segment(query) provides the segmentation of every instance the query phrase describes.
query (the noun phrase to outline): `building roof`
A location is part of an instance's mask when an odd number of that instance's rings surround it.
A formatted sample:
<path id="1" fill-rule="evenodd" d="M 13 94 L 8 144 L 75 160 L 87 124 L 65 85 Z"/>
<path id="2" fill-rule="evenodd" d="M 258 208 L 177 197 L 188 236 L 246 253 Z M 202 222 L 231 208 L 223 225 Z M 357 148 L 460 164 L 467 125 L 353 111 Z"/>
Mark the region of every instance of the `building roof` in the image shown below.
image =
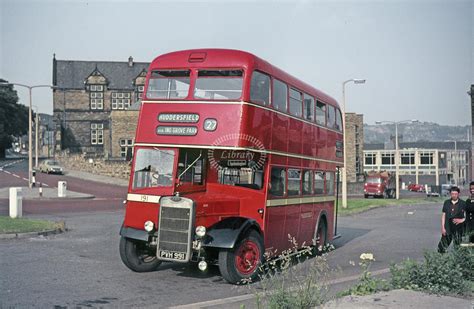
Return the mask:
<path id="1" fill-rule="evenodd" d="M 454 150 L 456 146 L 457 150 L 471 150 L 471 142 L 466 141 L 462 141 L 456 142 L 456 145 L 454 141 L 432 142 L 433 141 L 425 141 L 421 142 L 403 142 L 399 143 L 399 150 L 406 149 L 438 149 L 447 150 L 451 149 Z M 388 150 L 390 148 L 386 148 L 384 143 L 369 143 L 364 145 L 364 150 Z M 391 150 L 395 149 L 391 147 L 390 150 Z"/>
<path id="2" fill-rule="evenodd" d="M 101 61 L 88 61 L 66 60 L 57 60 L 53 57 L 53 84 L 59 88 L 72 89 L 85 89 L 84 80 L 93 72 L 97 69 L 108 80 L 108 89 L 113 89 L 134 90 L 133 80 L 144 70 L 148 69 L 150 63 L 138 62 L 132 62 L 133 64 L 129 67 L 129 62 Z"/>

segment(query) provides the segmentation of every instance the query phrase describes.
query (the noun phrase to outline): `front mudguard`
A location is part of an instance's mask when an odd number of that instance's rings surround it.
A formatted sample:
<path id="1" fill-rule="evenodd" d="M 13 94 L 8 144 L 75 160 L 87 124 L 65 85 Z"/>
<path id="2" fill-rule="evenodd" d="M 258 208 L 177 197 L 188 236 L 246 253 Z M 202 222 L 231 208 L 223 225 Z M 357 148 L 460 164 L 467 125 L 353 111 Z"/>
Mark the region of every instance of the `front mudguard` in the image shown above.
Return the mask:
<path id="1" fill-rule="evenodd" d="M 240 239 L 242 235 L 246 235 L 244 234 L 251 229 L 256 229 L 261 235 L 261 231 L 260 227 L 256 221 L 252 219 L 240 217 L 231 217 L 223 220 L 210 227 L 206 233 L 202 241 L 202 247 L 207 248 L 232 249 Z"/>
<path id="2" fill-rule="evenodd" d="M 148 242 L 149 240 L 149 233 L 143 230 L 136 229 L 131 227 L 126 227 L 122 225 L 120 232 L 120 236 L 127 238 L 137 240 Z"/>

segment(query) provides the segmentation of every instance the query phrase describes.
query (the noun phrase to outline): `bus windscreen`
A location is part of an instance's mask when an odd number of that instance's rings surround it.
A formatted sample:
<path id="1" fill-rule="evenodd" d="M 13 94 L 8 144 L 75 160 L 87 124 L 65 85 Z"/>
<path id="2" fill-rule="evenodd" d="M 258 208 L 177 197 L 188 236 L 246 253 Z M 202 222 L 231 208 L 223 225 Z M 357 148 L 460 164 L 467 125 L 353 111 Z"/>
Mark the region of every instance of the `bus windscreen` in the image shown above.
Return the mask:
<path id="1" fill-rule="evenodd" d="M 221 100 L 232 100 L 239 99 L 242 93 L 243 79 L 243 74 L 242 70 L 199 70 L 194 93 L 194 97 L 198 99 Z"/>
<path id="2" fill-rule="evenodd" d="M 190 70 L 171 70 L 169 71 L 152 71 L 147 90 L 146 96 L 151 99 L 180 99 L 188 97 L 190 82 Z"/>

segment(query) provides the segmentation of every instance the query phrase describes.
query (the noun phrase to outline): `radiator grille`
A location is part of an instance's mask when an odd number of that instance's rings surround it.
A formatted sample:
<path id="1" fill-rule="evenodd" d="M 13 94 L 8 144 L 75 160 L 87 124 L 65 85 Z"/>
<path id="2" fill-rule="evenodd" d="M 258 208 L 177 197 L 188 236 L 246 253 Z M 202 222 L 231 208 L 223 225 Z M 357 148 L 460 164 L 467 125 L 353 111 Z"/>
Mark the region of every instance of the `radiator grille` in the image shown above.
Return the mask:
<path id="1" fill-rule="evenodd" d="M 184 198 L 175 199 L 167 197 L 163 197 L 160 201 L 160 214 L 158 230 L 158 242 L 157 255 L 159 259 L 182 262 L 186 262 L 190 259 L 191 247 L 192 231 L 194 216 L 193 202 L 191 200 Z"/>

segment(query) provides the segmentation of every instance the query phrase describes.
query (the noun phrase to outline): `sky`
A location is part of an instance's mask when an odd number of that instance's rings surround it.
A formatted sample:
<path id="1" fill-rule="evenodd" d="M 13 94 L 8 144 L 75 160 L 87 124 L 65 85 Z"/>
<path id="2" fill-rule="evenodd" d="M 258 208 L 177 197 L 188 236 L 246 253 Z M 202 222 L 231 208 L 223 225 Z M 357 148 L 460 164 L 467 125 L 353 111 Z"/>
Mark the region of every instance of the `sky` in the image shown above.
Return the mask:
<path id="1" fill-rule="evenodd" d="M 448 125 L 471 125 L 470 97 L 466 93 L 474 82 L 474 0 L 460 0 L 430 1 L 426 0 L 318 1 L 216 1 L 170 1 L 22 0 L 0 0 L 0 77 L 11 82 L 35 85 L 52 83 L 52 63 L 53 53 L 60 60 L 126 61 L 130 55 L 138 62 L 150 62 L 159 55 L 173 51 L 197 48 L 227 48 L 244 50 L 252 53 L 332 96 L 342 105 L 342 85 L 345 80 L 359 78 L 368 80 L 365 84 L 346 83 L 346 111 L 363 114 L 365 123 L 372 124 L 376 121 L 399 121 L 414 119 Z M 52 114 L 53 105 L 51 89 L 33 89 L 33 105 L 37 106 L 40 112 Z M 28 105 L 28 94 L 25 89 L 17 88 L 22 104 Z"/>

